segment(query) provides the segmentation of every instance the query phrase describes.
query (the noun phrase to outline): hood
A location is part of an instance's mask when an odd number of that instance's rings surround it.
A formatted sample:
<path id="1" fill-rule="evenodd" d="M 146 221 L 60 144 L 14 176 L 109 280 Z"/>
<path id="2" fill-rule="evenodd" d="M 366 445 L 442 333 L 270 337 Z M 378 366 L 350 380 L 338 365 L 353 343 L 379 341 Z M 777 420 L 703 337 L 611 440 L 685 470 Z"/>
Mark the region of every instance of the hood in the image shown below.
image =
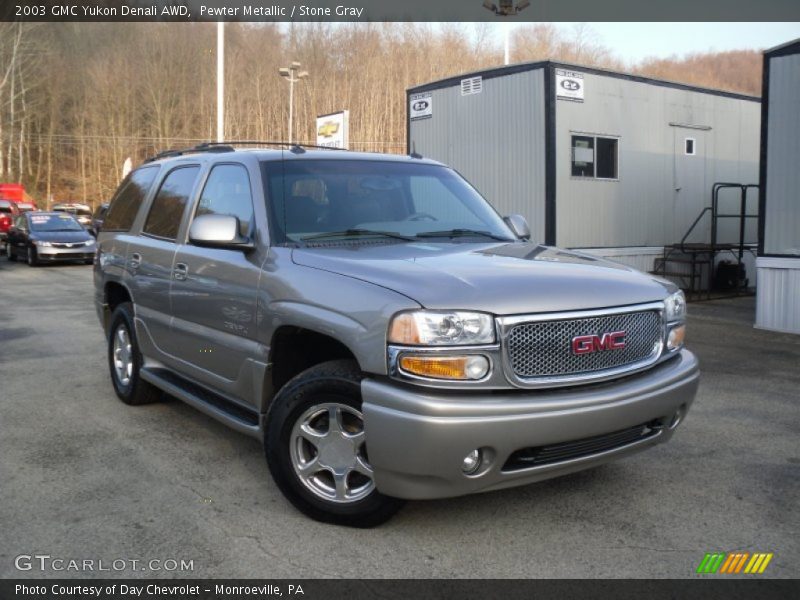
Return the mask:
<path id="1" fill-rule="evenodd" d="M 94 239 L 86 230 L 81 230 L 79 231 L 31 231 L 30 237 L 35 240 L 62 243 L 71 243 L 88 241 Z"/>
<path id="2" fill-rule="evenodd" d="M 531 243 L 447 244 L 410 243 L 378 245 L 356 244 L 349 246 L 295 249 L 292 254 L 295 264 L 320 269 L 365 281 L 396 291 L 431 309 L 459 309 L 484 311 L 502 315 L 593 309 L 642 303 L 661 300 L 676 289 L 672 284 L 623 265 L 586 254 Z"/>

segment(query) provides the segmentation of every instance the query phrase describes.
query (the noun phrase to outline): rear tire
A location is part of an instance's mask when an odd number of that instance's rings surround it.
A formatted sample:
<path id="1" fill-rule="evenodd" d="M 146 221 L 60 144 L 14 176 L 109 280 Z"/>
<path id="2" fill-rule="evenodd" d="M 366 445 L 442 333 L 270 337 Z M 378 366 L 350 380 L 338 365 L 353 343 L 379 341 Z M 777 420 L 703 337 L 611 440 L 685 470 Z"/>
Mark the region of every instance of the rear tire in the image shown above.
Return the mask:
<path id="1" fill-rule="evenodd" d="M 11 245 L 7 245 L 6 248 L 6 252 L 8 261 L 12 262 L 16 262 L 16 256 L 13 252 L 12 247 Z"/>
<path id="2" fill-rule="evenodd" d="M 364 377 L 354 360 L 336 360 L 316 365 L 299 374 L 283 386 L 270 406 L 265 433 L 265 452 L 269 468 L 276 483 L 286 497 L 299 510 L 317 521 L 361 528 L 374 527 L 387 521 L 402 507 L 404 501 L 381 494 L 376 488 L 366 452 L 366 439 L 361 412 L 360 381 Z"/>
<path id="3" fill-rule="evenodd" d="M 118 305 L 112 314 L 109 327 L 108 342 L 108 357 L 111 379 L 117 396 L 125 403 L 129 405 L 139 405 L 151 403 L 159 400 L 162 391 L 140 378 L 140 372 L 143 362 L 135 332 L 133 316 L 133 307 L 131 303 L 126 302 Z"/>

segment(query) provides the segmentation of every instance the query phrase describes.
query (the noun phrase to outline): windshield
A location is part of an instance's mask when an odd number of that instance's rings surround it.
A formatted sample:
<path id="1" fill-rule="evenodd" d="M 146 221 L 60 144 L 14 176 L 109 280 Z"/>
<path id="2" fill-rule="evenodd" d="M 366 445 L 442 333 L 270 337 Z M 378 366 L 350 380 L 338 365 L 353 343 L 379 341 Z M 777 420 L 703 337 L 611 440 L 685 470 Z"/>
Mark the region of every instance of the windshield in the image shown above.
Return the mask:
<path id="1" fill-rule="evenodd" d="M 53 231 L 83 231 L 82 226 L 76 221 L 74 217 L 68 214 L 34 214 L 30 216 L 31 230 L 40 232 Z"/>
<path id="2" fill-rule="evenodd" d="M 378 237 L 398 241 L 423 239 L 427 242 L 504 240 L 511 241 L 515 238 L 498 214 L 472 187 L 452 170 L 439 165 L 397 163 L 388 161 L 336 160 L 305 160 L 263 163 L 267 195 L 272 213 L 273 233 L 279 243 L 323 243 L 327 241 Z"/>

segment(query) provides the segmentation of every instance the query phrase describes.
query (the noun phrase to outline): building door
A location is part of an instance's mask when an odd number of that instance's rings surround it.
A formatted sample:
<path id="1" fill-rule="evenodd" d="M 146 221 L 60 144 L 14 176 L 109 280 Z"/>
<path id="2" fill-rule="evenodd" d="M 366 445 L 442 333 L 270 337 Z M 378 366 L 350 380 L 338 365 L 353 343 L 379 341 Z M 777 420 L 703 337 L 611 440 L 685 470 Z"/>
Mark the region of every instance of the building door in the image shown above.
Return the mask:
<path id="1" fill-rule="evenodd" d="M 711 182 L 707 181 L 706 156 L 708 130 L 704 128 L 672 126 L 674 139 L 673 172 L 674 205 L 673 206 L 672 235 L 667 237 L 676 243 L 680 241 L 702 210 L 711 204 L 710 188 Z M 687 241 L 708 243 L 710 239 L 710 216 L 701 220 Z"/>

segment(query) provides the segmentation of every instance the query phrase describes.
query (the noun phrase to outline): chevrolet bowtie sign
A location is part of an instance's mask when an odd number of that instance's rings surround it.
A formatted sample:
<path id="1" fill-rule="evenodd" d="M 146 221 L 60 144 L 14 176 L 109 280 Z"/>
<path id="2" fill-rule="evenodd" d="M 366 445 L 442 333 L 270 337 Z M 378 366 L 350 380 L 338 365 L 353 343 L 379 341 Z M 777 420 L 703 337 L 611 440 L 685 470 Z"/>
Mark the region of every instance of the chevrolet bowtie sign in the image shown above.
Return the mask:
<path id="1" fill-rule="evenodd" d="M 335 113 L 319 116 L 316 121 L 317 137 L 316 145 L 322 146 L 347 149 L 349 146 L 349 111 L 345 110 Z"/>

